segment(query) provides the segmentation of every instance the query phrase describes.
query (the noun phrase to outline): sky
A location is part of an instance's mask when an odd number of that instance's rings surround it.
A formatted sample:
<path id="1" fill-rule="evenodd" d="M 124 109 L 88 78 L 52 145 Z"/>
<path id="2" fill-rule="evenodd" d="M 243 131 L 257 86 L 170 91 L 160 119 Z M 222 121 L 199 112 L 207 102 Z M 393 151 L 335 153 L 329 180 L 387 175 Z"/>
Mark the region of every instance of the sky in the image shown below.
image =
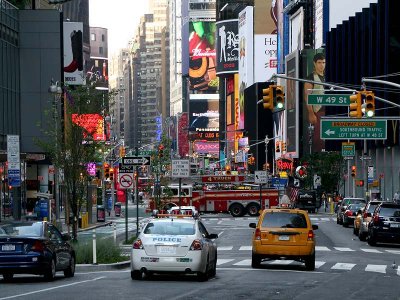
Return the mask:
<path id="1" fill-rule="evenodd" d="M 89 16 L 89 23 L 91 27 L 102 27 L 108 29 L 108 44 L 109 58 L 120 49 L 126 47 L 129 41 L 135 34 L 141 16 L 148 12 L 148 0 L 89 0 L 90 15 Z"/>

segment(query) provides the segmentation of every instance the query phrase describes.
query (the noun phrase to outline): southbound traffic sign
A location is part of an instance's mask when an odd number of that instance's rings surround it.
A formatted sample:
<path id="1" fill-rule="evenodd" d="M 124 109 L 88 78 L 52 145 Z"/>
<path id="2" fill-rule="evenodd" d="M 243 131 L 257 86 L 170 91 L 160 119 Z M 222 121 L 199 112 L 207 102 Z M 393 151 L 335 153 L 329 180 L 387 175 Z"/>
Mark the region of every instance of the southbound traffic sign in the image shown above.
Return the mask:
<path id="1" fill-rule="evenodd" d="M 122 160 L 122 164 L 125 165 L 132 165 L 136 166 L 143 165 L 150 165 L 151 158 L 149 157 L 151 156 L 140 156 L 136 157 L 123 157 Z"/>
<path id="2" fill-rule="evenodd" d="M 377 119 L 348 119 L 321 119 L 321 128 L 320 135 L 321 139 L 345 140 L 349 139 L 356 140 L 366 139 L 373 140 L 387 140 L 387 120 Z"/>

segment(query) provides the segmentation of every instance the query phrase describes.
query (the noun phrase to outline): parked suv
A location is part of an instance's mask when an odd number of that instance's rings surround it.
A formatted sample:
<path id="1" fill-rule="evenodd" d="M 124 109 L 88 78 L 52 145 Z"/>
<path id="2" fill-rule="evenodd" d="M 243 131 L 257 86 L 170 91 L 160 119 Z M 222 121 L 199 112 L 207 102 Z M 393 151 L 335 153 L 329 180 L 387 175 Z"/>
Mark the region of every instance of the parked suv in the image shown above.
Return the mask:
<path id="1" fill-rule="evenodd" d="M 344 198 L 342 202 L 337 211 L 337 224 L 343 224 L 343 216 L 346 210 L 348 205 L 351 204 L 362 203 L 366 203 L 365 199 L 361 198 Z"/>
<path id="2" fill-rule="evenodd" d="M 396 243 L 400 243 L 400 204 L 384 202 L 377 206 L 372 216 L 372 220 L 370 222 L 368 226 L 368 233 L 367 240 L 368 244 L 373 246 L 378 242 Z"/>
<path id="3" fill-rule="evenodd" d="M 263 259 L 291 259 L 304 262 L 307 270 L 315 270 L 315 238 L 313 230 L 319 229 L 317 225 L 312 225 L 307 212 L 303 210 L 293 209 L 275 208 L 277 209 L 266 209 L 262 212 L 257 224 L 253 223 L 248 224 L 251 228 L 255 228 L 252 241 L 252 268 L 258 268 Z"/>
<path id="4" fill-rule="evenodd" d="M 368 225 L 370 222 L 372 218 L 372 214 L 377 206 L 383 202 L 381 201 L 373 200 L 369 202 L 361 212 L 359 218 L 359 225 L 357 228 L 355 224 L 354 231 L 354 233 L 359 235 L 358 236 L 361 241 L 365 241 L 366 238 L 368 234 Z"/>

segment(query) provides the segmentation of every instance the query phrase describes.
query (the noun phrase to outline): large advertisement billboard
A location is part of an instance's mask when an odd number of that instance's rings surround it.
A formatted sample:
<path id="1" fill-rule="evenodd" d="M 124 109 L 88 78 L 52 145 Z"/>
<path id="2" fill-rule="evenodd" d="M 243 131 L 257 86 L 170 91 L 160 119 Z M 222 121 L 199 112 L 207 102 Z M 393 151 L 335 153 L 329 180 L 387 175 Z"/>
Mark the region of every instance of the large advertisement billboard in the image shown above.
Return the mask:
<path id="1" fill-rule="evenodd" d="M 105 130 L 104 121 L 104 117 L 99 114 L 72 114 L 72 122 L 77 125 L 84 129 L 84 139 L 91 139 L 94 141 L 104 141 L 109 139 L 109 129 Z"/>
<path id="2" fill-rule="evenodd" d="M 234 73 L 238 73 L 239 55 L 239 43 L 238 26 L 238 22 L 237 18 L 232 20 L 229 20 L 217 22 L 216 24 L 217 50 L 217 74 Z"/>
<path id="3" fill-rule="evenodd" d="M 91 57 L 89 61 L 88 62 L 88 69 L 86 73 L 86 81 L 87 83 L 103 89 L 108 89 L 108 60 L 107 58 L 97 57 Z"/>
<path id="4" fill-rule="evenodd" d="M 286 85 L 286 131 L 286 143 L 287 155 L 292 158 L 298 158 L 299 156 L 299 90 L 299 86 L 298 81 L 292 80 L 287 80 Z M 290 54 L 286 56 L 286 77 L 299 78 L 299 55 L 298 51 L 295 51 Z"/>
<path id="5" fill-rule="evenodd" d="M 256 62 L 255 67 L 254 74 L 255 82 L 261 82 L 270 81 L 272 75 L 277 73 L 277 34 L 258 34 L 254 36 L 254 58 Z"/>
<path id="6" fill-rule="evenodd" d="M 325 147 L 325 142 L 320 137 L 320 125 L 321 117 L 325 116 L 325 107 L 320 105 L 307 105 L 307 99 L 309 94 L 325 94 L 325 90 L 323 85 L 308 83 L 304 83 L 303 86 L 302 100 L 303 124 L 303 136 L 308 134 L 308 140 L 313 152 L 321 152 Z M 322 47 L 321 49 L 311 49 L 303 50 L 302 55 L 302 70 L 301 77 L 310 80 L 317 82 L 325 82 L 325 51 Z M 304 153 L 309 153 L 309 147 L 304 147 Z"/>
<path id="7" fill-rule="evenodd" d="M 216 73 L 216 63 L 215 40 L 215 35 L 216 31 L 215 22 L 205 21 L 189 21 L 189 70 L 190 90 L 205 93 L 215 93 L 218 89 L 219 82 Z"/>
<path id="8" fill-rule="evenodd" d="M 219 131 L 219 107 L 218 94 L 213 94 L 209 95 L 203 94 L 190 94 L 189 113 L 190 111 L 189 120 L 189 131 L 200 132 L 215 132 Z"/>
<path id="9" fill-rule="evenodd" d="M 70 85 L 85 85 L 85 77 L 83 69 L 84 62 L 83 61 L 83 23 L 79 22 L 63 22 L 63 33 L 64 55 L 64 65 L 63 69 L 64 73 L 64 80 L 65 84 Z"/>

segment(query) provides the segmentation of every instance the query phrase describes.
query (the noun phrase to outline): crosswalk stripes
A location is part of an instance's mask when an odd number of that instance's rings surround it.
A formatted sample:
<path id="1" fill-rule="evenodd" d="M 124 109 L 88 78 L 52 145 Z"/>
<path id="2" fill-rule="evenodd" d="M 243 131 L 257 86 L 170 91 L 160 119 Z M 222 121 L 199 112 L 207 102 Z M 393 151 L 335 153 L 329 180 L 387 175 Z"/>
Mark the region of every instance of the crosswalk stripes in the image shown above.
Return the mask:
<path id="1" fill-rule="evenodd" d="M 229 251 L 233 249 L 233 246 L 220 246 L 216 249 L 218 249 L 218 251 Z"/>
<path id="2" fill-rule="evenodd" d="M 315 246 L 315 250 L 318 251 L 331 251 L 328 247 L 322 246 Z"/>
<path id="3" fill-rule="evenodd" d="M 366 268 L 365 267 L 365 271 L 374 272 L 382 273 L 385 274 L 386 272 L 387 265 L 386 267 L 386 265 L 382 265 L 368 264 Z"/>
<path id="4" fill-rule="evenodd" d="M 330 269 L 339 270 L 345 270 L 349 271 L 357 264 L 347 263 L 337 263 Z"/>
<path id="5" fill-rule="evenodd" d="M 320 261 L 315 261 L 315 267 L 318 268 L 319 268 L 326 264 L 326 262 Z"/>
<path id="6" fill-rule="evenodd" d="M 217 261 L 217 266 L 228 263 L 234 261 L 234 259 L 224 259 L 218 258 Z"/>
<path id="7" fill-rule="evenodd" d="M 250 266 L 251 264 L 251 259 L 245 259 L 243 260 L 242 260 L 238 262 L 233 264 L 233 265 L 238 266 Z"/>
<path id="8" fill-rule="evenodd" d="M 392 254 L 400 254 L 400 250 L 385 250 L 388 252 Z"/>
<path id="9" fill-rule="evenodd" d="M 355 250 L 345 247 L 334 247 L 334 249 L 339 250 L 337 251 L 348 252 L 354 252 Z"/>
<path id="10" fill-rule="evenodd" d="M 241 246 L 239 249 L 239 251 L 251 251 L 252 250 L 252 246 Z"/>
<path id="11" fill-rule="evenodd" d="M 376 249 L 370 249 L 360 248 L 361 251 L 369 253 L 382 253 L 382 252 Z M 385 250 L 389 252 L 391 250 Z M 399 252 L 400 254 L 400 251 Z"/>

